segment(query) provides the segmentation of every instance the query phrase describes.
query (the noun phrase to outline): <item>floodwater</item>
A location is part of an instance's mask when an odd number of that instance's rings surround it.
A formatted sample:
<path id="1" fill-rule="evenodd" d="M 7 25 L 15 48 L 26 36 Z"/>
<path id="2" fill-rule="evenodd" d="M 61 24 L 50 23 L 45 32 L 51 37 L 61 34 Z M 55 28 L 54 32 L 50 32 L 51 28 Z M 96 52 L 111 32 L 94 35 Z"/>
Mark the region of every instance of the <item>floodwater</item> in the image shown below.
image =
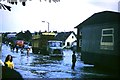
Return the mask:
<path id="1" fill-rule="evenodd" d="M 31 52 L 29 56 L 26 55 L 26 51 L 23 52 L 25 53 L 20 53 L 20 50 L 18 53 L 14 52 L 11 52 L 10 48 L 8 48 L 10 47 L 3 44 L 2 47 L 2 61 L 5 61 L 5 57 L 9 54 L 11 54 L 13 57 L 13 61 L 15 65 L 15 70 L 16 70 L 21 74 L 23 78 L 104 78 L 108 77 L 107 78 L 111 76 L 112 75 L 105 72 L 97 70 L 95 70 L 93 65 L 84 64 L 80 59 L 80 53 L 76 53 L 77 59 L 76 65 L 75 68 L 74 72 L 71 68 L 72 62 L 71 55 L 72 57 L 72 51 L 68 49 L 69 50 L 63 50 L 63 56 L 64 57 L 60 58 L 55 57 L 53 58 L 47 55 L 35 54 L 34 54 Z"/>

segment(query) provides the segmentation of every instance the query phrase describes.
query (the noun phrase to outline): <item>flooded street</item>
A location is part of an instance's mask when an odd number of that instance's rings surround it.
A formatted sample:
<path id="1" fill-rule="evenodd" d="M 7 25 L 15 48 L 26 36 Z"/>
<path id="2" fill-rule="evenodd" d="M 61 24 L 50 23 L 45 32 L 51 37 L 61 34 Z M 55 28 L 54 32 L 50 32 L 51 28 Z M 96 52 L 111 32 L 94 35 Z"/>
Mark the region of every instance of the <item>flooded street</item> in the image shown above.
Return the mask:
<path id="1" fill-rule="evenodd" d="M 2 47 L 2 61 L 5 61 L 5 57 L 9 54 L 11 54 L 13 57 L 13 61 L 15 66 L 15 70 L 16 70 L 21 74 L 23 78 L 99 78 L 110 77 L 111 75 L 107 73 L 95 70 L 94 71 L 93 65 L 88 65 L 83 63 L 80 59 L 80 53 L 76 53 L 77 57 L 77 63 L 76 61 L 75 71 L 74 71 L 71 69 L 72 61 L 71 55 L 72 57 L 72 51 L 70 50 L 66 50 L 66 48 L 63 52 L 63 57 L 61 58 L 55 58 L 54 56 L 54 58 L 47 55 L 36 54 L 30 53 L 30 54 L 28 57 L 26 54 L 26 52 L 25 52 L 21 54 L 20 51 L 18 53 L 14 52 L 11 52 L 9 46 L 7 46 L 3 44 Z"/>

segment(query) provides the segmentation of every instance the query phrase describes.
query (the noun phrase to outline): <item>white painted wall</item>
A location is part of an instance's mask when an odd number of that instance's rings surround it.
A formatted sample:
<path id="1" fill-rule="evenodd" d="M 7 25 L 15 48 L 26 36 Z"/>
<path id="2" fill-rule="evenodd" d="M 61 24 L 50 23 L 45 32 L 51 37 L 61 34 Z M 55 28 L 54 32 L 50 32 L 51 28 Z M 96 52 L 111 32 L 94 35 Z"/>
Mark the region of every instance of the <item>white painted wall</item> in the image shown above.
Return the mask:
<path id="1" fill-rule="evenodd" d="M 64 47 L 69 48 L 71 47 L 72 42 L 73 42 L 78 39 L 76 37 L 72 32 L 69 37 L 66 39 Z M 70 46 L 67 46 L 67 42 L 71 43 L 70 44 Z"/>

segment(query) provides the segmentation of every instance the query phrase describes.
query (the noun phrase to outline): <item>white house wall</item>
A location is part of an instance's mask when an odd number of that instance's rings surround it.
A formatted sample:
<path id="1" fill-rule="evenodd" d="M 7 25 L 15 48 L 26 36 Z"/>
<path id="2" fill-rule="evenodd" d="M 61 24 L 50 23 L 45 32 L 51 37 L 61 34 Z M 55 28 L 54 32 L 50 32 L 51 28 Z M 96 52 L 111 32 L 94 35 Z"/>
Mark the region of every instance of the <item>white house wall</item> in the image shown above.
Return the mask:
<path id="1" fill-rule="evenodd" d="M 76 40 L 78 39 L 76 37 L 72 32 L 68 38 L 67 38 L 65 42 L 65 46 L 66 48 L 70 48 L 72 43 Z M 70 46 L 67 46 L 67 42 L 71 43 L 70 44 Z M 73 35 L 73 39 L 72 37 Z"/>

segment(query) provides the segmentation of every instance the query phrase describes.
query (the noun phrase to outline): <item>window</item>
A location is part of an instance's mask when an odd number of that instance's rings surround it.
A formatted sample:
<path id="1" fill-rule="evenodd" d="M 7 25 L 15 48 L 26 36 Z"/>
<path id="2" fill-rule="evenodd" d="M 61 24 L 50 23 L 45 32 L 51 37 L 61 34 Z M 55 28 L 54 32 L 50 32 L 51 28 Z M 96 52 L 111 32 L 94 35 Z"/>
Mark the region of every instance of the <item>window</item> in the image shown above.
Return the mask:
<path id="1" fill-rule="evenodd" d="M 109 50 L 113 50 L 114 46 L 114 28 L 109 28 L 107 29 L 102 29 L 102 33 L 100 45 L 100 49 Z"/>
<path id="2" fill-rule="evenodd" d="M 83 46 L 82 45 L 82 39 L 79 39 L 79 47 Z"/>
<path id="3" fill-rule="evenodd" d="M 74 36 L 71 37 L 74 38 Z"/>
<path id="4" fill-rule="evenodd" d="M 70 44 L 71 43 L 67 42 L 67 46 L 70 46 Z"/>

